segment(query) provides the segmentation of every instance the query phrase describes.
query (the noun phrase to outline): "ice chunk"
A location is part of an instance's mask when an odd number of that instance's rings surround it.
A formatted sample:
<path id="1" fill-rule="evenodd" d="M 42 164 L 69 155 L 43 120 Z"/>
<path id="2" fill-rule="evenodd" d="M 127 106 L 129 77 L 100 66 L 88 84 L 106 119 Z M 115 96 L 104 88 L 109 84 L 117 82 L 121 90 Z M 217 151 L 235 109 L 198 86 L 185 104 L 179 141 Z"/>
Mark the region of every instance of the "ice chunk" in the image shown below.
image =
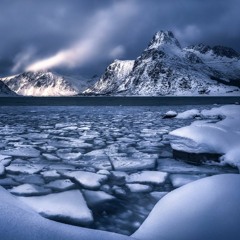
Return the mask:
<path id="1" fill-rule="evenodd" d="M 121 179 L 125 179 L 128 175 L 126 172 L 118 171 L 111 171 L 112 176 L 116 179 L 120 180 Z"/>
<path id="2" fill-rule="evenodd" d="M 70 153 L 59 151 L 57 151 L 57 156 L 61 159 L 68 161 L 74 161 L 79 159 L 80 157 L 81 159 L 82 153 L 76 153 L 68 152 Z"/>
<path id="3" fill-rule="evenodd" d="M 168 175 L 167 173 L 158 171 L 141 171 L 143 172 L 134 173 L 130 175 L 126 178 L 126 182 L 129 183 L 150 183 L 159 185 L 160 184 L 164 183 Z"/>
<path id="4" fill-rule="evenodd" d="M 236 170 L 232 168 L 223 166 L 211 165 L 202 165 L 198 166 L 189 164 L 185 162 L 167 158 L 165 159 L 159 159 L 158 161 L 158 165 L 157 169 L 160 171 L 171 173 L 175 173 L 192 174 L 200 174 L 202 173 L 207 174 L 211 174 L 230 173 L 236 173 Z"/>
<path id="5" fill-rule="evenodd" d="M 126 184 L 126 185 L 130 191 L 130 192 L 134 193 L 149 192 L 152 190 L 152 187 L 148 185 L 140 184 L 136 183 L 134 184 Z"/>
<path id="6" fill-rule="evenodd" d="M 177 188 L 189 183 L 205 177 L 207 176 L 205 175 L 197 175 L 181 174 L 171 174 L 170 177 L 171 182 L 174 188 Z"/>
<path id="7" fill-rule="evenodd" d="M 178 115 L 176 111 L 173 111 L 171 110 L 167 112 L 163 115 L 163 118 L 173 118 L 177 116 Z"/>
<path id="8" fill-rule="evenodd" d="M 238 190 L 240 187 L 240 175 L 236 174 L 225 174 L 202 179 L 186 185 L 171 192 L 161 199 L 153 209 L 149 216 L 136 232 L 132 236 L 137 239 L 144 240 L 149 239 L 153 240 L 166 239 L 190 240 L 215 239 L 223 240 L 228 239 L 234 240 L 240 238 L 239 226 L 240 218 L 240 210 L 239 206 L 240 198 L 240 193 Z"/>
<path id="9" fill-rule="evenodd" d="M 16 176 L 12 176 L 15 181 L 22 183 L 27 183 L 39 185 L 43 185 L 44 183 L 44 182 L 43 178 L 39 175 L 35 174 L 30 174 L 32 175 L 24 175 Z"/>
<path id="10" fill-rule="evenodd" d="M 60 174 L 55 170 L 51 170 L 47 171 L 41 172 L 41 175 L 45 178 L 49 180 L 51 180 L 56 179 L 60 177 Z"/>
<path id="11" fill-rule="evenodd" d="M 35 139 L 33 140 L 38 139 L 47 139 L 49 136 L 49 134 L 41 133 L 30 133 L 26 134 L 20 136 L 26 138 L 31 139 Z"/>
<path id="12" fill-rule="evenodd" d="M 58 161 L 61 159 L 56 156 L 51 154 L 44 153 L 46 154 L 42 154 L 44 158 L 45 157 L 47 160 L 52 161 Z"/>
<path id="13" fill-rule="evenodd" d="M 36 149 L 31 147 L 27 147 L 25 148 L 17 148 L 6 150 L 4 150 L 0 151 L 0 154 L 4 155 L 20 157 L 39 157 L 41 152 Z"/>
<path id="14" fill-rule="evenodd" d="M 106 181 L 109 178 L 105 175 L 90 172 L 80 171 L 68 171 L 61 173 L 66 177 L 72 178 L 74 179 L 82 185 L 83 187 L 91 189 L 96 189 L 100 187 L 102 182 Z"/>
<path id="15" fill-rule="evenodd" d="M 87 206 L 82 194 L 79 190 L 73 190 L 65 192 L 50 194 L 45 196 L 33 197 L 19 197 L 19 199 L 28 205 L 43 216 L 47 218 L 71 223 L 83 225 L 87 225 L 93 222 L 93 217 L 91 211 Z"/>
<path id="16" fill-rule="evenodd" d="M 7 171 L 13 173 L 23 173 L 32 174 L 37 173 L 41 171 L 43 169 L 44 165 L 40 165 L 26 164 L 16 164 L 14 163 L 7 167 L 6 168 Z"/>
<path id="17" fill-rule="evenodd" d="M 32 184 L 24 184 L 19 186 L 13 187 L 13 188 L 9 190 L 12 194 L 21 196 L 25 196 L 42 195 L 48 194 L 52 191 L 49 189 L 47 189 L 43 187 Z"/>
<path id="18" fill-rule="evenodd" d="M 156 156 L 154 155 L 152 158 L 148 156 L 142 157 L 144 158 L 138 157 L 140 158 L 134 157 L 124 157 L 118 154 L 119 155 L 114 155 L 110 156 L 110 159 L 112 163 L 115 170 L 120 171 L 140 170 L 143 169 L 150 169 L 155 167 L 156 160 Z"/>
<path id="19" fill-rule="evenodd" d="M 115 200 L 115 197 L 102 191 L 97 191 L 83 190 L 83 194 L 87 202 L 88 206 L 95 207 L 95 206 L 103 204 L 110 201 Z"/>
<path id="20" fill-rule="evenodd" d="M 155 192 L 151 192 L 150 195 L 152 197 L 157 200 L 159 200 L 165 196 L 165 195 L 169 193 L 167 192 L 161 192 L 153 191 Z"/>
<path id="21" fill-rule="evenodd" d="M 50 188 L 54 190 L 61 191 L 72 189 L 75 185 L 71 180 L 67 179 L 63 179 L 59 180 L 56 180 L 49 183 L 45 185 L 45 187 Z"/>

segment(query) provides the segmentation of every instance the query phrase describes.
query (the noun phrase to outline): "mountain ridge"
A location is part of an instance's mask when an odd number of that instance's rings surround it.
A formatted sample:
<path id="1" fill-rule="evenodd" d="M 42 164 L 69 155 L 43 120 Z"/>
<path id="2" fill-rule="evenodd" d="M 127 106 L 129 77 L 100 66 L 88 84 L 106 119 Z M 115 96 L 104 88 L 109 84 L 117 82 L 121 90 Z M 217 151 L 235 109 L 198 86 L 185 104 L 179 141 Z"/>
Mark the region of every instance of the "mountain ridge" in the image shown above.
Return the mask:
<path id="1" fill-rule="evenodd" d="M 132 95 L 151 96 L 174 95 L 178 96 L 201 95 L 240 95 L 238 86 L 240 86 L 240 54 L 228 47 L 216 46 L 212 48 L 206 45 L 200 44 L 192 47 L 182 48 L 179 42 L 175 37 L 173 33 L 169 31 L 158 31 L 153 37 L 148 46 L 134 62 L 132 70 L 119 80 L 119 86 L 112 91 L 109 95 Z M 100 89 L 92 88 L 87 89 L 84 93 L 91 94 L 105 94 L 105 92 L 101 92 L 101 87 L 100 82 L 96 82 Z M 108 67 L 103 75 L 108 75 Z M 111 86 L 111 78 L 106 80 Z M 102 78 L 102 84 L 106 84 Z M 114 82 L 118 81 L 115 77 Z"/>

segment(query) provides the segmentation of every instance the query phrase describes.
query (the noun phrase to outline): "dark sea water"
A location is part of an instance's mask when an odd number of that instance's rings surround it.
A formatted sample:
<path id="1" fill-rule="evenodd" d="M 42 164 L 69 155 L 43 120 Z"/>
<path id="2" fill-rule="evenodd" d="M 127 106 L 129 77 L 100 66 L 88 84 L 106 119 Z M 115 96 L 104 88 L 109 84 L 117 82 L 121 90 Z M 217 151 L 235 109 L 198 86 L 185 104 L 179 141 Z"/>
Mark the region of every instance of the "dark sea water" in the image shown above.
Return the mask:
<path id="1" fill-rule="evenodd" d="M 158 106 L 181 105 L 196 105 L 219 104 L 232 104 L 240 101 L 240 96 L 232 97 L 223 97 L 219 96 L 217 97 L 0 97 L 0 105 L 4 105 L 29 106 L 33 105 L 34 106 L 52 106 L 50 105 L 57 106 L 120 106 L 118 105 L 127 106 Z"/>

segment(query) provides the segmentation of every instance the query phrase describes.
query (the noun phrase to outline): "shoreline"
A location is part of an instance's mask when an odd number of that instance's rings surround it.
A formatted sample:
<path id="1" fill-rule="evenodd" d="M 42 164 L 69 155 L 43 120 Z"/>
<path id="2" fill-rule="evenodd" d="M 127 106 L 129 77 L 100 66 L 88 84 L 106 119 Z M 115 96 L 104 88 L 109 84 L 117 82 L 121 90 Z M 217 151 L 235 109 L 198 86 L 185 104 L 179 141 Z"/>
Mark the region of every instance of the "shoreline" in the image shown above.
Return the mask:
<path id="1" fill-rule="evenodd" d="M 220 104 L 231 104 L 240 103 L 240 96 L 171 96 L 163 97 L 133 96 L 129 97 L 107 96 L 90 96 L 84 97 L 80 96 L 74 97 L 25 97 L 0 97 L 0 106 L 159 106 L 182 105 L 197 105 Z"/>

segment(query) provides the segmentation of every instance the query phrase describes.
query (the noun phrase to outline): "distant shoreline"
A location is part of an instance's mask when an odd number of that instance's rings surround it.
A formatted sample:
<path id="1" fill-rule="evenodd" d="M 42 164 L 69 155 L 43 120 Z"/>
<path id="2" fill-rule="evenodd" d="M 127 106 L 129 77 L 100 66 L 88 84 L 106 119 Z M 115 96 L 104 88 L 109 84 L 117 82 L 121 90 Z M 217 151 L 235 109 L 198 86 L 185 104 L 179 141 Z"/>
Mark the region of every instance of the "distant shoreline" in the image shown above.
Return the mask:
<path id="1" fill-rule="evenodd" d="M 220 104 L 235 104 L 236 102 L 240 103 L 240 96 L 178 96 L 156 97 L 144 97 L 140 96 L 126 97 L 117 97 L 101 96 L 89 96 L 85 97 L 80 96 L 76 97 L 0 97 L 0 106 L 156 106 L 179 105 L 197 105 Z"/>

